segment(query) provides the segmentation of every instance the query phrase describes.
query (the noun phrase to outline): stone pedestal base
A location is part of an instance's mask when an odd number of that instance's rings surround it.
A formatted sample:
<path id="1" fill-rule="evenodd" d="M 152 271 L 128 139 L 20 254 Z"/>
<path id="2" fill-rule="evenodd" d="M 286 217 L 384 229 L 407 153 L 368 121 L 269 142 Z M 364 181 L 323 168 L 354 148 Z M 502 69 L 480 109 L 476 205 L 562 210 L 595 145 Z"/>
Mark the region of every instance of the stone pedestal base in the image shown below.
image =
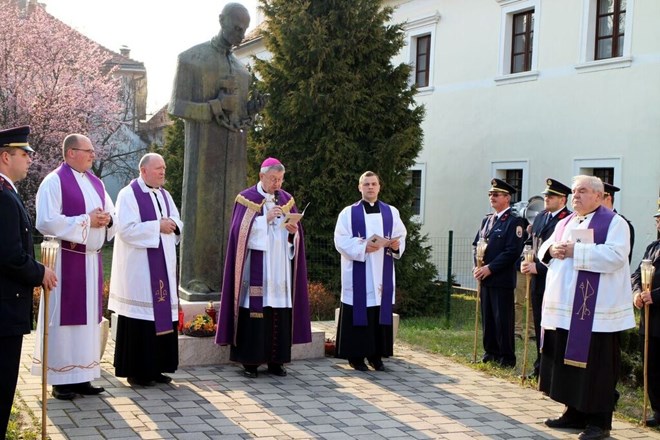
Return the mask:
<path id="1" fill-rule="evenodd" d="M 214 343 L 214 336 L 206 337 L 192 337 L 184 335 L 178 335 L 179 367 L 225 364 L 229 363 L 230 346 L 219 346 Z M 325 333 L 321 331 L 312 331 L 312 343 L 292 345 L 292 360 L 306 359 L 324 357 L 324 349 Z M 195 315 L 204 313 L 209 302 L 188 301 L 181 299 L 180 303 L 184 313 L 185 322 L 192 320 Z M 117 315 L 113 313 L 111 317 L 111 338 L 116 341 Z M 214 301 L 215 310 L 219 310 L 219 301 Z"/>
<path id="2" fill-rule="evenodd" d="M 192 337 L 183 335 L 179 335 L 179 367 L 226 364 L 231 362 L 229 360 L 230 346 L 219 346 L 214 343 L 214 337 Z M 325 333 L 321 331 L 312 331 L 312 343 L 292 345 L 292 360 L 316 358 L 324 357 L 324 345 Z"/>

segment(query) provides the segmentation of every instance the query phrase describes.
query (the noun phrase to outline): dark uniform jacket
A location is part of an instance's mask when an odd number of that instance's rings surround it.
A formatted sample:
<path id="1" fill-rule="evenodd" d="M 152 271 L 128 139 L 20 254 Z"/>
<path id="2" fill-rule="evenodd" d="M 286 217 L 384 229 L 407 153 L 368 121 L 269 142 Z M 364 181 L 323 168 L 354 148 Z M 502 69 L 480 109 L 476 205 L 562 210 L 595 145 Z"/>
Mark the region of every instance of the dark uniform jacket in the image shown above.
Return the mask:
<path id="1" fill-rule="evenodd" d="M 536 253 L 543 242 L 551 236 L 558 222 L 568 216 L 572 212 L 565 207 L 545 223 L 545 218 L 548 211 L 541 211 L 535 218 L 532 227 L 531 233 L 524 245 L 530 245 Z M 535 255 L 534 260 L 536 268 L 537 274 L 532 276 L 531 290 L 533 294 L 542 296 L 545 289 L 545 285 L 547 273 L 547 266 L 540 261 Z M 518 269 L 523 260 L 522 256 L 518 263 Z"/>
<path id="2" fill-rule="evenodd" d="M 517 283 L 516 264 L 523 247 L 524 221 L 513 213 L 509 207 L 498 219 L 493 221 L 492 228 L 487 226 L 495 214 L 489 214 L 482 220 L 480 229 L 475 238 L 473 245 L 474 247 L 483 234 L 488 243 L 483 263 L 488 266 L 492 274 L 482 280 L 482 285 L 488 287 L 515 288 Z"/>
<path id="3" fill-rule="evenodd" d="M 35 260 L 32 236 L 32 226 L 27 212 L 19 196 L 14 191 L 10 183 L 0 176 L 0 336 L 12 336 L 30 333 L 32 326 L 32 314 L 33 288 L 41 284 L 44 274 L 44 266 Z"/>
<path id="4" fill-rule="evenodd" d="M 626 217 L 619 213 L 618 213 L 616 209 L 614 209 L 615 214 L 616 213 L 620 216 L 626 221 L 629 226 L 630 236 L 630 244 L 629 259 L 629 263 L 631 262 L 634 244 L 635 238 L 635 231 L 633 226 L 631 222 Z"/>
<path id="5" fill-rule="evenodd" d="M 652 283 L 651 293 L 653 304 L 649 305 L 649 319 L 650 323 L 649 332 L 652 337 L 660 337 L 660 240 L 656 240 L 647 247 L 644 254 L 643 259 L 650 259 L 655 269 L 655 271 Z M 641 262 L 637 269 L 631 276 L 633 291 L 642 291 L 641 284 Z M 644 313 L 641 313 L 640 333 L 644 335 Z"/>

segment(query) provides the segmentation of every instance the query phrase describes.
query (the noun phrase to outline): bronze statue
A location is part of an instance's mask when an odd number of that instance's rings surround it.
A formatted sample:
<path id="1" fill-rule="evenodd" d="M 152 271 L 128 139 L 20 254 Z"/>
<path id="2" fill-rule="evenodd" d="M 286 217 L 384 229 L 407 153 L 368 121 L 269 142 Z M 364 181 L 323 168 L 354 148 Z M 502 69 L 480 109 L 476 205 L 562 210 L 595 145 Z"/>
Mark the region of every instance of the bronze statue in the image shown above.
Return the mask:
<path id="1" fill-rule="evenodd" d="M 186 224 L 186 234 L 181 244 L 180 295 L 186 300 L 201 300 L 216 299 L 218 295 L 210 293 L 221 291 L 222 272 L 231 214 L 235 195 L 245 187 L 247 162 L 246 153 L 247 129 L 266 102 L 266 96 L 257 94 L 250 100 L 249 93 L 251 74 L 232 53 L 232 48 L 240 44 L 250 23 L 249 12 L 239 3 L 228 3 L 219 15 L 220 33 L 207 42 L 195 46 L 179 54 L 169 113 L 185 120 L 185 146 L 182 200 L 182 216 Z"/>

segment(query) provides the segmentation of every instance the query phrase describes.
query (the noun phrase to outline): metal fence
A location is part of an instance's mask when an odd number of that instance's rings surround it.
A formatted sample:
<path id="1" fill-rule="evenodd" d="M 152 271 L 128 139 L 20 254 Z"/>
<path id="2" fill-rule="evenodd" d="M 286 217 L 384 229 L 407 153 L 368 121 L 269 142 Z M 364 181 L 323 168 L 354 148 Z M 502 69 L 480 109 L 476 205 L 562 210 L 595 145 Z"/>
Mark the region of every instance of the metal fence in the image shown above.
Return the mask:
<path id="1" fill-rule="evenodd" d="M 431 247 L 431 261 L 438 270 L 438 281 L 446 281 L 452 276 L 454 285 L 469 289 L 476 289 L 476 282 L 472 275 L 472 271 L 474 263 L 473 256 L 472 237 L 453 237 L 453 231 L 449 231 L 448 235 L 444 237 L 428 237 L 424 244 Z M 333 278 L 333 274 L 338 276 L 340 260 L 339 254 L 334 249 L 333 237 L 326 237 L 321 239 L 306 242 L 306 249 L 308 266 L 317 267 L 317 273 L 311 274 L 311 278 L 317 281 L 322 281 Z"/>
<path id="2" fill-rule="evenodd" d="M 472 243 L 475 237 L 453 237 L 453 231 L 449 231 L 447 237 L 428 237 L 426 244 L 431 246 L 431 254 L 432 262 L 438 270 L 439 280 L 446 281 L 452 276 L 454 285 L 470 289 L 476 289 L 476 280 L 472 277 L 472 272 L 474 265 L 473 248 Z"/>

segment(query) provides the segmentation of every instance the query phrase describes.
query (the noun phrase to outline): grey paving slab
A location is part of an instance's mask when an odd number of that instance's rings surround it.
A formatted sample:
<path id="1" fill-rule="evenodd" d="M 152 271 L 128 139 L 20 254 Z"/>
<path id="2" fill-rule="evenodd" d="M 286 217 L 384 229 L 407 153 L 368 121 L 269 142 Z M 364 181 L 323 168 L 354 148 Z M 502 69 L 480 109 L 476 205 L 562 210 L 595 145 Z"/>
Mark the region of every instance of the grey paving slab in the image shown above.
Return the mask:
<path id="1" fill-rule="evenodd" d="M 342 360 L 327 358 L 298 360 L 288 366 L 289 376 L 282 378 L 262 374 L 256 379 L 245 379 L 236 365 L 224 365 L 182 368 L 175 373 L 172 384 L 133 388 L 123 379 L 114 377 L 112 363 L 114 344 L 110 340 L 102 361 L 102 377 L 96 382 L 106 388 L 106 394 L 78 398 L 71 402 L 58 401 L 49 396 L 48 405 L 49 426 L 48 433 L 52 440 L 119 439 L 200 439 L 213 438 L 234 439 L 307 439 L 311 438 L 334 439 L 352 438 L 369 439 L 550 439 L 577 438 L 577 431 L 551 430 L 541 422 L 562 412 L 562 406 L 535 391 L 489 376 L 456 363 L 448 358 L 414 350 L 399 344 L 395 348 L 395 356 L 387 361 L 388 372 L 355 372 Z M 25 337 L 18 389 L 23 400 L 37 418 L 41 419 L 41 393 L 40 378 L 29 374 L 34 335 Z M 611 435 L 618 439 L 660 439 L 660 432 L 617 420 Z M 331 323 L 314 323 L 315 328 L 334 334 Z"/>

